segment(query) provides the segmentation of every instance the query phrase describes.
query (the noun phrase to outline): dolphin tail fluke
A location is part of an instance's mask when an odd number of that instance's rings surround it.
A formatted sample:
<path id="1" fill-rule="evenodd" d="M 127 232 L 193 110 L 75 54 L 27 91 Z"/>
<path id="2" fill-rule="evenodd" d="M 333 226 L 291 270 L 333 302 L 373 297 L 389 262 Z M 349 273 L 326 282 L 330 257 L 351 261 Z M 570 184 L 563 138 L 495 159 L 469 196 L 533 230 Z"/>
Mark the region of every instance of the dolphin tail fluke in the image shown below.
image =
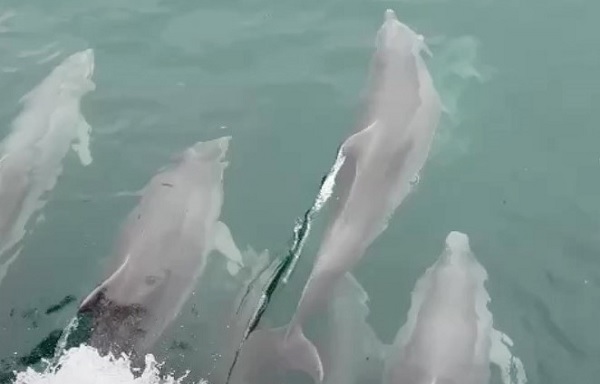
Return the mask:
<path id="1" fill-rule="evenodd" d="M 286 337 L 281 330 L 279 332 L 284 335 L 284 354 L 285 362 L 290 369 L 304 372 L 311 376 L 315 382 L 319 383 L 323 381 L 323 368 L 319 352 L 315 346 L 304 334 L 301 327 L 297 326 L 292 328 L 291 332 Z"/>
<path id="2" fill-rule="evenodd" d="M 301 371 L 309 375 L 317 383 L 322 383 L 324 374 L 320 356 L 316 347 L 304 334 L 301 327 L 297 326 L 288 330 L 288 327 L 284 327 L 265 330 L 258 330 L 252 333 L 243 348 L 251 352 L 253 361 L 244 365 L 255 374 L 271 367 L 277 367 L 283 370 Z"/>

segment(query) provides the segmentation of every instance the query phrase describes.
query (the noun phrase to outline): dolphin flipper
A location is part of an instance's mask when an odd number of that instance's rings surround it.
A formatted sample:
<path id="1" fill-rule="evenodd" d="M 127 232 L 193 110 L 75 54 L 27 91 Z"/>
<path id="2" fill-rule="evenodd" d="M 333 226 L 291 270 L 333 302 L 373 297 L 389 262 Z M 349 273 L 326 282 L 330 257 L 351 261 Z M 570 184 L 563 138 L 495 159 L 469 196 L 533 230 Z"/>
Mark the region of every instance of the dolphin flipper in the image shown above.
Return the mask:
<path id="1" fill-rule="evenodd" d="M 322 363 L 317 349 L 314 345 L 304 334 L 301 327 L 298 326 L 293 328 L 286 338 L 286 343 L 284 353 L 286 360 L 290 369 L 306 372 L 308 374 L 318 383 L 322 382 L 324 376 Z"/>
<path id="2" fill-rule="evenodd" d="M 228 272 L 233 276 L 235 276 L 243 265 L 242 256 L 232 237 L 231 232 L 227 225 L 220 221 L 215 224 L 215 230 L 214 232 L 215 236 L 214 245 L 216 250 L 228 259 L 227 268 Z"/>
<path id="3" fill-rule="evenodd" d="M 78 154 L 80 162 L 84 166 L 89 166 L 92 162 L 92 158 L 90 148 L 90 137 L 91 127 L 86 121 L 82 119 L 77 128 L 77 134 L 78 142 L 73 144 L 72 145 L 72 149 Z"/>

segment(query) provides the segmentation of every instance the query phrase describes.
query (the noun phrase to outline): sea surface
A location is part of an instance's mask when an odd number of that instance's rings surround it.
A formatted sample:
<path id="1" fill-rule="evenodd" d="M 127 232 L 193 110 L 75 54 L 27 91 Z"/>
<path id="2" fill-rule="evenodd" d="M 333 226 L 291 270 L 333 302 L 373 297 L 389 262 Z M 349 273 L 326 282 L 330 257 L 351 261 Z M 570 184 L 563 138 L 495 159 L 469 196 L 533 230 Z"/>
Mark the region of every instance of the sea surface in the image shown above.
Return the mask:
<path id="1" fill-rule="evenodd" d="M 28 221 L 18 257 L 0 259 L 4 268 L 0 282 L 0 371 L 25 370 L 13 362 L 27 355 L 54 330 L 67 327 L 79 303 L 103 277 L 121 224 L 137 201 L 136 194 L 174 155 L 197 141 L 232 136 L 224 182 L 223 221 L 227 223 L 237 244 L 277 258 L 288 253 L 295 224 L 313 204 L 323 177 L 331 168 L 338 148 L 357 123 L 377 30 L 388 7 L 395 10 L 399 19 L 424 36 L 433 55 L 426 60 L 446 110 L 418 184 L 392 218 L 388 229 L 372 245 L 354 273 L 369 296 L 369 322 L 382 342 L 390 343 L 406 318 L 415 281 L 440 256 L 446 235 L 453 230 L 468 233 L 474 253 L 488 272 L 489 308 L 494 317 L 494 327 L 513 339 L 512 353 L 522 361 L 529 384 L 596 384 L 600 375 L 600 183 L 600 22 L 600 2 L 593 0 L 303 0 L 208 0 L 0 0 L 0 139 L 8 136 L 24 112 L 35 115 L 24 98 L 71 54 L 92 49 L 94 86 L 86 91 L 73 115 L 63 116 L 69 125 L 89 125 L 90 160 L 82 161 L 81 153 L 69 150 L 62 159 L 55 185 L 40 199 L 45 203 Z M 196 332 L 215 308 L 205 296 L 199 309 L 190 303 L 155 352 L 164 372 L 172 372 L 174 380 L 190 369 L 190 378 L 210 380 L 210 372 L 193 362 L 212 351 Z M 63 357 L 76 359 L 57 372 L 34 366 L 20 382 L 75 384 L 93 376 L 101 383 L 158 383 L 153 364 L 141 378 L 134 379 L 126 360 L 108 361 L 84 346 Z M 286 324 L 312 264 L 326 216 L 317 217 L 287 287 L 274 298 L 268 309 L 272 323 Z M 492 382 L 501 382 L 494 370 Z M 111 378 L 100 381 L 102 372 Z"/>

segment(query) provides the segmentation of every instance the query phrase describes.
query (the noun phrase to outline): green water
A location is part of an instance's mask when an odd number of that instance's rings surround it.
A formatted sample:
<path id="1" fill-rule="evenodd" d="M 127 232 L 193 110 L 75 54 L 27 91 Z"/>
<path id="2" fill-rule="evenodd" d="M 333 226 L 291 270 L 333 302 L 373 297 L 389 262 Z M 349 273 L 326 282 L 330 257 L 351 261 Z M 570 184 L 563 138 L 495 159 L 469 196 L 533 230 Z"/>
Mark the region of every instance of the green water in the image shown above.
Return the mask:
<path id="1" fill-rule="evenodd" d="M 600 257 L 600 160 L 597 105 L 600 96 L 599 3 L 592 0 L 550 0 L 272 1 L 181 1 L 0 0 L 0 133 L 5 137 L 20 109 L 19 100 L 68 55 L 86 48 L 94 49 L 96 89 L 83 98 L 82 113 L 91 126 L 93 164 L 83 168 L 73 153 L 65 158 L 63 172 L 43 211 L 44 219 L 26 236 L 21 257 L 12 265 L 0 289 L 0 359 L 27 353 L 55 328 L 63 328 L 75 312 L 76 302 L 47 316 L 44 311 L 70 294 L 81 300 L 99 280 L 121 222 L 137 200 L 116 194 L 139 189 L 173 154 L 194 142 L 228 134 L 233 137 L 225 179 L 224 217 L 239 245 L 284 252 L 296 219 L 311 205 L 322 177 L 331 166 L 338 146 L 355 124 L 375 35 L 386 8 L 394 8 L 401 20 L 426 37 L 434 55 L 428 64 L 448 110 L 417 188 L 396 213 L 387 231 L 375 242 L 355 273 L 371 297 L 369 321 L 384 342 L 391 342 L 410 306 L 410 293 L 418 276 L 439 256 L 447 232 L 458 229 L 469 234 L 475 254 L 489 272 L 488 288 L 495 327 L 511 336 L 515 343 L 513 351 L 524 363 L 530 384 L 596 383 L 600 374 Z M 298 269 L 308 269 L 317 241 L 312 240 Z"/>

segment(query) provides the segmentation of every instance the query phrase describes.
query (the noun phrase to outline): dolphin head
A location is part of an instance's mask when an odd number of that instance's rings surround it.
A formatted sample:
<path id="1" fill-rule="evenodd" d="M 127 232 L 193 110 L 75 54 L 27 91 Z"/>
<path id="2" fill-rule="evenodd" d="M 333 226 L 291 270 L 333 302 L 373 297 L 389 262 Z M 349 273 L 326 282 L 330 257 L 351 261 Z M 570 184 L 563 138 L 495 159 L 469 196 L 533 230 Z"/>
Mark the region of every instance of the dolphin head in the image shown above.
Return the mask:
<path id="1" fill-rule="evenodd" d="M 381 54 L 390 54 L 406 56 L 412 56 L 419 53 L 422 49 L 424 40 L 422 36 L 417 34 L 407 26 L 399 21 L 394 11 L 388 8 L 384 14 L 384 21 L 377 34 L 376 41 L 377 51 Z"/>
<path id="2" fill-rule="evenodd" d="M 188 186 L 178 189 L 184 192 L 190 188 L 196 192 L 192 193 L 196 197 L 187 203 L 186 211 L 195 213 L 204 217 L 204 222 L 210 227 L 218 220 L 223 202 L 223 183 L 224 171 L 228 165 L 226 157 L 231 137 L 226 136 L 208 141 L 199 141 L 172 157 L 173 163 L 169 168 L 175 184 L 182 186 Z"/>
<path id="3" fill-rule="evenodd" d="M 460 265 L 471 261 L 473 257 L 468 236 L 462 232 L 452 231 L 447 236 L 445 242 L 445 250 L 441 259 L 446 263 L 452 265 Z"/>
<path id="4" fill-rule="evenodd" d="M 453 252 L 460 252 L 464 250 L 470 251 L 469 239 L 467 235 L 463 233 L 456 231 L 452 231 L 447 235 L 445 243 L 447 248 Z"/>
<path id="5" fill-rule="evenodd" d="M 53 74 L 58 84 L 59 92 L 77 96 L 82 95 L 94 89 L 95 86 L 91 79 L 94 72 L 94 53 L 92 49 L 87 49 L 82 51 L 75 53 L 68 57 L 55 69 Z"/>
<path id="6" fill-rule="evenodd" d="M 63 60 L 44 81 L 22 97 L 20 102 L 31 104 L 37 102 L 47 104 L 49 100 L 56 100 L 63 101 L 73 99 L 77 99 L 96 88 L 92 78 L 94 71 L 94 54 L 92 48 L 75 53 Z"/>
<path id="7" fill-rule="evenodd" d="M 207 163 L 207 162 L 214 163 L 222 163 L 226 165 L 226 162 L 223 161 L 227 153 L 231 137 L 232 136 L 225 136 L 220 138 L 204 142 L 200 141 L 185 150 L 183 154 L 183 160 L 188 161 L 200 162 Z"/>
<path id="8" fill-rule="evenodd" d="M 384 21 L 377 34 L 375 51 L 371 71 L 371 82 L 369 95 L 370 115 L 378 117 L 394 126 L 405 126 L 412 117 L 421 103 L 422 83 L 427 70 L 424 66 L 420 54 L 424 46 L 423 39 L 407 26 L 399 21 L 394 12 L 389 8 L 384 15 Z"/>
<path id="9" fill-rule="evenodd" d="M 90 79 L 93 74 L 94 68 L 94 53 L 92 49 L 87 49 L 73 54 L 64 60 L 60 67 L 66 71 L 70 72 L 73 77 Z"/>

